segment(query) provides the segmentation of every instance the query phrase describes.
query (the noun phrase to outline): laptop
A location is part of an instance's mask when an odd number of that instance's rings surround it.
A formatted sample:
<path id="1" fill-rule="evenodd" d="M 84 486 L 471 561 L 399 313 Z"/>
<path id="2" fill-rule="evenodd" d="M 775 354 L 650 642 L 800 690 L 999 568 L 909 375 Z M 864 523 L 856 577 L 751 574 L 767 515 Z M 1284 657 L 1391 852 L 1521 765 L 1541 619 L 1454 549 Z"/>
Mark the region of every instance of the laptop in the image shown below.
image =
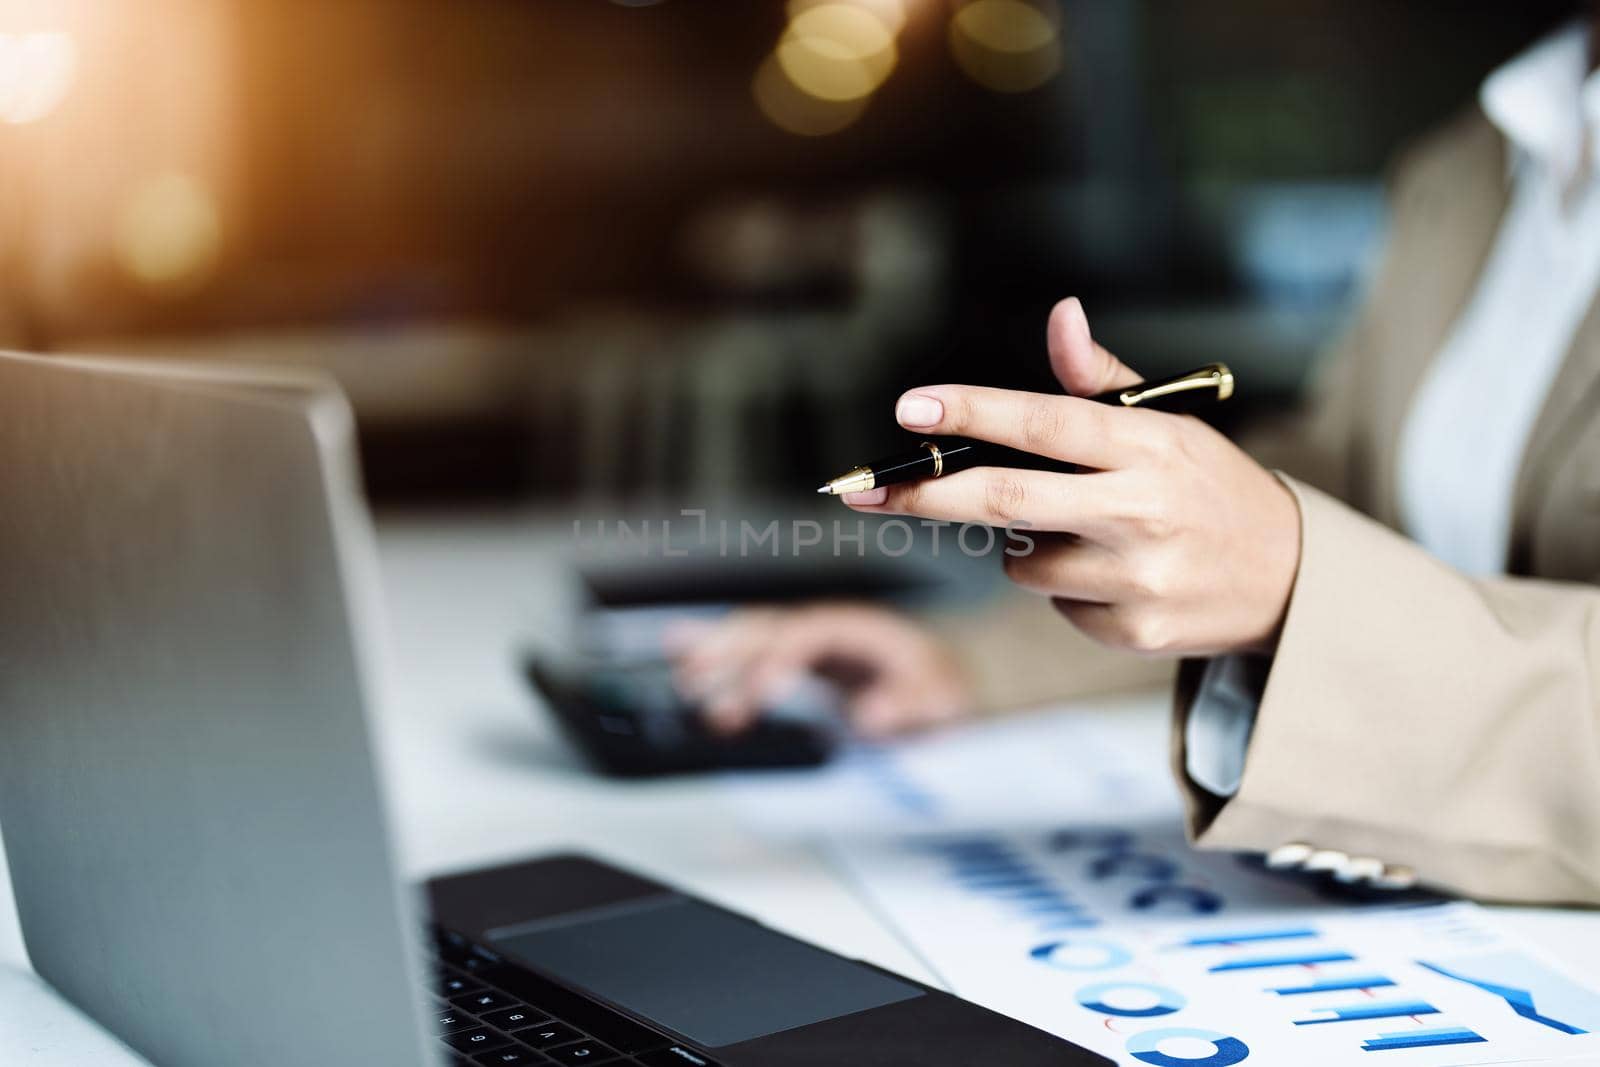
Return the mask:
<path id="1" fill-rule="evenodd" d="M 306 373 L 0 355 L 0 814 L 22 931 L 37 972 L 96 1020 L 162 1067 L 232 1067 L 611 1064 L 650 1067 L 870 1065 L 1084 1065 L 1110 1062 L 1049 1035 L 909 979 L 819 949 L 680 891 L 584 856 L 560 855 L 436 878 L 419 893 L 397 882 L 371 736 L 378 666 L 375 552 L 355 470 L 352 413 L 335 387 Z"/>

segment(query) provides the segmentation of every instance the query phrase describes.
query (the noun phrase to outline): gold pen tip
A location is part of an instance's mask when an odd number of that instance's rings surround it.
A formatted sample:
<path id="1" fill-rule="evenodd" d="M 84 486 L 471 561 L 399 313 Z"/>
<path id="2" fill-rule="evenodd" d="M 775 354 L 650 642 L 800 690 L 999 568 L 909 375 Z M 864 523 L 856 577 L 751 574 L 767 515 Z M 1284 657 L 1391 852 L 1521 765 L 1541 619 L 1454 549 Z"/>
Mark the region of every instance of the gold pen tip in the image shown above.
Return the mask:
<path id="1" fill-rule="evenodd" d="M 828 481 L 818 488 L 818 494 L 843 495 L 872 489 L 875 485 L 875 474 L 869 467 L 856 467 Z"/>

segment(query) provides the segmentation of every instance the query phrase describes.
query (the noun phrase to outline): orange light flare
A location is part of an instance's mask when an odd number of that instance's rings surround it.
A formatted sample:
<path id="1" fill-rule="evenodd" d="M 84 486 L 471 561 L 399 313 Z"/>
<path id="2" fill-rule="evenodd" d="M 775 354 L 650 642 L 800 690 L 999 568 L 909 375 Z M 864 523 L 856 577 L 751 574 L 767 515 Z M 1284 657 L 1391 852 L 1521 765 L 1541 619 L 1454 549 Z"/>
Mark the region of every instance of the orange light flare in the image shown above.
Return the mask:
<path id="1" fill-rule="evenodd" d="M 76 42 L 70 34 L 61 30 L 28 30 L 20 32 L 0 32 L 0 121 L 12 125 L 23 125 L 42 121 L 54 112 L 68 96 L 76 78 L 78 59 Z"/>

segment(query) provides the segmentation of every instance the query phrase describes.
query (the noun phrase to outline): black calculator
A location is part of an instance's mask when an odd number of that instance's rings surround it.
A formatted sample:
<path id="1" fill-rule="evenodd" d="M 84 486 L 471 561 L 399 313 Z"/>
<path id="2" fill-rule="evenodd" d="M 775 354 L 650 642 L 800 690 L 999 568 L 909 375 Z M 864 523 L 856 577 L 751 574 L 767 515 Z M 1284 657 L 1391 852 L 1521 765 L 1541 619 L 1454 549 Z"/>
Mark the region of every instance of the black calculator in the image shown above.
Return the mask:
<path id="1" fill-rule="evenodd" d="M 682 698 L 673 683 L 670 667 L 664 663 L 562 663 L 530 655 L 524 661 L 525 674 L 533 688 L 545 699 L 561 729 L 597 770 L 616 777 L 643 777 L 722 770 L 819 766 L 829 760 L 843 733 L 836 689 L 821 680 L 799 687 L 780 704 L 767 709 L 750 729 L 731 736 L 716 733 L 707 727 L 698 704 Z"/>

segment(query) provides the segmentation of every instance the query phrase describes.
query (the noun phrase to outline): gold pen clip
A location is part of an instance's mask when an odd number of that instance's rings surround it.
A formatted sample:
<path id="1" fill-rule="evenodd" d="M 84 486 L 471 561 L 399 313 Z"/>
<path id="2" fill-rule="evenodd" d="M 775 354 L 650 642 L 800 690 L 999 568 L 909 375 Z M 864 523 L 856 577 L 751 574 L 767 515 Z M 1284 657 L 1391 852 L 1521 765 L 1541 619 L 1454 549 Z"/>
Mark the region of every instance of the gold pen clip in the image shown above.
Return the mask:
<path id="1" fill-rule="evenodd" d="M 1197 369 L 1181 376 L 1151 384 L 1147 383 L 1123 391 L 1119 396 L 1121 403 L 1128 407 L 1137 406 L 1147 401 L 1178 393 L 1215 388 L 1218 401 L 1228 399 L 1234 391 L 1234 374 L 1225 364 L 1215 363 Z"/>

